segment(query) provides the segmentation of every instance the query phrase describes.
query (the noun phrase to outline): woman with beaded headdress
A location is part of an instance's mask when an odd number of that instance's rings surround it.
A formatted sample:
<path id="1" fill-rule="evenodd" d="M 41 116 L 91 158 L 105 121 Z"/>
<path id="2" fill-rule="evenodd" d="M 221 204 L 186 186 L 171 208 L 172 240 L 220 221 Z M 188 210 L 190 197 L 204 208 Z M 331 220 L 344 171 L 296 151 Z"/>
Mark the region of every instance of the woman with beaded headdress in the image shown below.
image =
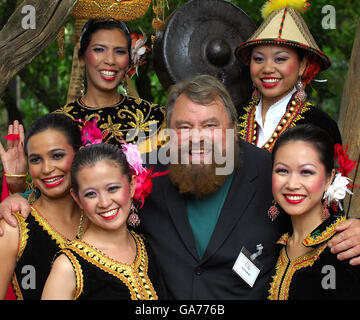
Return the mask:
<path id="1" fill-rule="evenodd" d="M 341 143 L 341 136 L 336 122 L 326 113 L 306 100 L 305 87 L 316 75 L 320 71 L 326 70 L 330 65 L 329 59 L 318 47 L 300 13 L 305 11 L 309 5 L 306 0 L 270 0 L 262 7 L 262 16 L 266 19 L 251 37 L 245 42 L 240 44 L 235 52 L 237 58 L 246 63 L 250 63 L 250 72 L 254 88 L 252 99 L 248 105 L 244 106 L 239 115 L 239 134 L 245 140 L 262 148 L 272 151 L 277 138 L 286 130 L 299 124 L 310 123 L 321 127 L 327 131 L 336 143 Z"/>

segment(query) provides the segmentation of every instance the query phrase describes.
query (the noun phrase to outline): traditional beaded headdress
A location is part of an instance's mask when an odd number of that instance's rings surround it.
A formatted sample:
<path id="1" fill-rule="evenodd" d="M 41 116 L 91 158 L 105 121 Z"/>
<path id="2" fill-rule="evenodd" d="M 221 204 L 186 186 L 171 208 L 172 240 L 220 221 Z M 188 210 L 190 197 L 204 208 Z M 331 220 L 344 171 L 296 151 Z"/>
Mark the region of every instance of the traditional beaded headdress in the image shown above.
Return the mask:
<path id="1" fill-rule="evenodd" d="M 83 80 L 83 71 L 79 63 L 77 55 L 77 51 L 79 47 L 79 38 L 84 25 L 90 19 L 113 19 L 127 21 L 135 20 L 141 18 L 146 13 L 150 6 L 152 0 L 78 0 L 77 4 L 72 12 L 72 15 L 75 19 L 75 40 L 76 44 L 74 49 L 73 62 L 68 94 L 67 98 L 67 102 L 71 102 L 82 96 Z M 132 95 L 137 95 L 137 93 L 133 91 Z"/>
<path id="2" fill-rule="evenodd" d="M 236 57 L 246 63 L 249 61 L 252 47 L 256 45 L 269 44 L 285 45 L 290 47 L 299 48 L 307 52 L 309 56 L 313 57 L 319 66 L 321 71 L 327 69 L 330 65 L 330 60 L 319 48 L 311 34 L 305 22 L 302 17 L 300 12 L 305 12 L 309 6 L 308 0 L 269 0 L 262 8 L 262 15 L 265 20 L 251 37 L 245 42 L 240 44 L 235 51 Z"/>
<path id="3" fill-rule="evenodd" d="M 135 20 L 143 16 L 149 8 L 151 0 L 79 0 L 74 9 L 72 15 L 77 19 L 102 18 L 110 18 L 127 21 Z"/>

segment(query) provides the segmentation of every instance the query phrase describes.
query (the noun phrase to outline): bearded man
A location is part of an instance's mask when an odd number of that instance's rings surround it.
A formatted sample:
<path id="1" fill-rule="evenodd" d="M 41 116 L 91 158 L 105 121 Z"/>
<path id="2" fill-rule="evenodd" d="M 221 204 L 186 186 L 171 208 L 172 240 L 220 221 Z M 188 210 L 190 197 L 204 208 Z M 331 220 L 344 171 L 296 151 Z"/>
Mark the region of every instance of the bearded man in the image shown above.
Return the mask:
<path id="1" fill-rule="evenodd" d="M 169 93 L 167 106 L 168 126 L 171 132 L 169 144 L 158 151 L 158 158 L 160 163 L 167 155 L 171 162 L 167 165 L 158 165 L 155 171 L 170 170 L 168 175 L 153 179 L 153 189 L 141 212 L 141 226 L 162 269 L 166 283 L 172 295 L 177 299 L 265 299 L 272 268 L 277 258 L 275 244 L 281 234 L 283 223 L 289 223 L 285 215 L 272 222 L 266 214 L 272 202 L 270 153 L 238 139 L 236 133 L 236 110 L 228 93 L 222 84 L 212 76 L 202 75 L 175 85 Z M 232 269 L 243 247 L 253 254 L 260 243 L 264 247 L 257 260 L 261 269 L 253 288 L 242 279 Z"/>

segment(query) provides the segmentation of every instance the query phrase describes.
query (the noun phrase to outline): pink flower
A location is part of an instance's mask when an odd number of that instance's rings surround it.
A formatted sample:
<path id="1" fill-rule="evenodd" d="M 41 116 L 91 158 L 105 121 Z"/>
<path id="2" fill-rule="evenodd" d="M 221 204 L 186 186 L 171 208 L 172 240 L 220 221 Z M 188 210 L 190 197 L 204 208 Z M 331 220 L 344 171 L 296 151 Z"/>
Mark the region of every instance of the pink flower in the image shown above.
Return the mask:
<path id="1" fill-rule="evenodd" d="M 123 143 L 122 146 L 123 151 L 126 156 L 127 161 L 129 164 L 131 168 L 135 172 L 137 176 L 145 171 L 140 153 L 138 149 L 137 145 L 130 143 Z"/>
<path id="2" fill-rule="evenodd" d="M 86 123 L 84 125 L 81 129 L 81 135 L 82 145 L 85 146 L 101 143 L 103 139 L 101 130 L 97 127 L 97 118 L 94 118 L 93 122 L 89 120 L 84 122 Z"/>

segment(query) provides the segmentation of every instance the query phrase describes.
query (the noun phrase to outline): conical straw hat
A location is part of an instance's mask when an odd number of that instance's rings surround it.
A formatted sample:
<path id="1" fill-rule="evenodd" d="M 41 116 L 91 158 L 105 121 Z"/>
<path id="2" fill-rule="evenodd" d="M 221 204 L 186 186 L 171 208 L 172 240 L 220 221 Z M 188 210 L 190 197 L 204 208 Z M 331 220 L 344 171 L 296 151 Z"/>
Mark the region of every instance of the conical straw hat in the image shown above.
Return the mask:
<path id="1" fill-rule="evenodd" d="M 302 49 L 309 54 L 314 54 L 319 64 L 321 70 L 327 69 L 330 65 L 330 59 L 320 50 L 301 15 L 295 8 L 282 8 L 271 13 L 260 26 L 257 30 L 246 42 L 242 43 L 236 48 L 235 53 L 236 57 L 246 63 L 249 63 L 252 48 L 256 45 L 271 44 L 283 45 Z"/>

